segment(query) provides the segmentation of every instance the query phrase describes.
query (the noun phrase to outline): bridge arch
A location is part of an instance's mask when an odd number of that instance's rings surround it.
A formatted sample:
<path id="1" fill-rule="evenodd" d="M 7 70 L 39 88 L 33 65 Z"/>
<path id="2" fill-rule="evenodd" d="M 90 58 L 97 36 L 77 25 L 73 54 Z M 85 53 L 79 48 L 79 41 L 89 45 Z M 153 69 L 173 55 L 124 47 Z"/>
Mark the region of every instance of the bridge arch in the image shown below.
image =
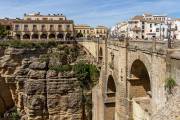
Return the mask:
<path id="1" fill-rule="evenodd" d="M 136 60 L 140 60 L 145 66 L 148 72 L 148 73 L 151 80 L 151 72 L 152 66 L 151 65 L 151 61 L 146 55 L 142 54 L 130 54 L 128 57 L 128 75 L 129 77 L 131 73 L 131 69 L 133 64 Z"/>
<path id="2" fill-rule="evenodd" d="M 145 112 L 149 113 L 152 109 L 151 108 L 152 93 L 151 95 L 151 81 L 149 73 L 148 68 L 145 64 L 144 62 L 139 59 L 134 60 L 129 71 L 130 73 L 128 80 L 128 99 L 130 99 L 129 104 L 129 115 L 130 119 L 132 116 L 134 120 L 136 116 L 138 118 L 140 117 L 142 113 L 147 113 Z M 141 113 L 138 113 L 137 111 L 135 105 L 139 105 L 139 107 L 143 110 L 145 110 Z"/>
<path id="3" fill-rule="evenodd" d="M 147 93 L 151 91 L 151 86 L 149 73 L 147 68 L 143 62 L 140 60 L 138 59 L 134 61 L 131 67 L 130 72 L 130 76 L 129 80 L 130 84 L 130 88 L 129 95 L 130 93 L 130 98 L 139 97 L 143 97 L 148 96 L 146 95 L 150 93 Z"/>
<path id="4" fill-rule="evenodd" d="M 116 91 L 117 87 L 116 89 L 116 84 L 113 76 L 111 75 L 109 75 L 107 82 L 106 91 L 105 106 L 105 111 L 104 109 L 105 115 L 104 113 L 105 117 L 104 116 L 105 120 L 114 120 L 115 118 L 115 113 L 116 101 L 115 103 L 116 97 Z"/>

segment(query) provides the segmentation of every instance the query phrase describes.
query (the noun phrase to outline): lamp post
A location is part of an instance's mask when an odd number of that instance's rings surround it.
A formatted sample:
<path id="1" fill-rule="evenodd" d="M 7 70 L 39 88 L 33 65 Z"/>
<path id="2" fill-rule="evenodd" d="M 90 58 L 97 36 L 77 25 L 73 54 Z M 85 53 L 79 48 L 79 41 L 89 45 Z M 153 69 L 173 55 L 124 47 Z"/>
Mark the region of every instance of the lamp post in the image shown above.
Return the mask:
<path id="1" fill-rule="evenodd" d="M 168 37 L 167 35 L 168 39 L 168 48 L 172 48 L 171 42 L 172 44 L 171 37 L 171 26 L 172 24 L 170 19 L 167 20 L 168 32 Z"/>

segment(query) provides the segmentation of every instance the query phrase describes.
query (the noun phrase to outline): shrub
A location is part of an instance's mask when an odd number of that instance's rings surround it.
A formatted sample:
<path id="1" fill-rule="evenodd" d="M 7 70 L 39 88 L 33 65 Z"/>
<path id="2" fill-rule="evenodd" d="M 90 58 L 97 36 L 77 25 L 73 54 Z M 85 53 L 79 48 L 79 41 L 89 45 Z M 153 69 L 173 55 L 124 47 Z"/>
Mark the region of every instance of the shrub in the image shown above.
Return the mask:
<path id="1" fill-rule="evenodd" d="M 76 75 L 76 76 L 80 82 L 80 86 L 84 89 L 85 87 L 85 89 L 89 89 L 93 87 L 98 80 L 99 76 L 99 72 L 95 65 L 89 64 L 83 63 L 85 62 L 80 61 L 80 62 L 75 65 L 74 65 L 73 69 Z"/>
<path id="2" fill-rule="evenodd" d="M 20 40 L 8 40 L 6 41 L 0 41 L 0 46 L 6 47 L 11 46 L 9 47 L 20 48 L 48 48 L 57 46 L 57 43 L 54 41 L 34 41 Z"/>
<path id="3" fill-rule="evenodd" d="M 176 82 L 173 78 L 169 77 L 168 79 L 167 77 L 165 84 L 165 88 L 169 94 L 172 94 L 172 89 L 176 86 Z"/>
<path id="4" fill-rule="evenodd" d="M 71 71 L 72 70 L 72 66 L 70 65 L 57 65 L 59 66 L 54 66 L 50 67 L 50 70 L 55 70 L 57 72 L 64 72 Z"/>

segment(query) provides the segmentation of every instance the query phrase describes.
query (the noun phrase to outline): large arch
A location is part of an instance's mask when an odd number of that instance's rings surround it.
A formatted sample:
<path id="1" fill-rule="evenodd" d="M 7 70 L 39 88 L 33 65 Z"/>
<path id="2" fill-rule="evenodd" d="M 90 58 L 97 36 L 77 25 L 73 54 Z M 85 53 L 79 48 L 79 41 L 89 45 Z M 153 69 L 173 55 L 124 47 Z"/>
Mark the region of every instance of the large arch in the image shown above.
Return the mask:
<path id="1" fill-rule="evenodd" d="M 128 98 L 130 99 L 129 106 L 129 117 L 135 119 L 137 118 L 135 117 L 142 117 L 142 114 L 147 113 L 149 113 L 151 110 L 151 89 L 150 78 L 148 70 L 146 66 L 143 61 L 139 60 L 141 59 L 135 59 L 137 60 L 133 61 L 130 71 L 130 75 L 128 81 Z M 141 108 L 143 112 L 137 112 L 137 109 L 134 107 L 132 107 L 136 105 L 137 106 L 138 104 L 139 108 Z"/>
<path id="2" fill-rule="evenodd" d="M 50 35 L 49 33 L 49 39 L 55 39 L 55 34 L 51 33 Z"/>
<path id="3" fill-rule="evenodd" d="M 47 34 L 41 34 L 40 38 L 43 39 L 47 39 Z"/>
<path id="4" fill-rule="evenodd" d="M 23 37 L 23 39 L 30 39 L 30 35 L 28 34 L 24 34 Z"/>
<path id="5" fill-rule="evenodd" d="M 37 34 L 32 34 L 32 39 L 39 39 L 39 35 Z"/>
<path id="6" fill-rule="evenodd" d="M 138 59 L 134 61 L 131 67 L 130 74 L 130 97 L 132 98 L 139 97 L 143 97 L 147 96 L 148 92 L 151 91 L 150 78 L 148 71 L 145 65 L 141 60 Z"/>
<path id="7" fill-rule="evenodd" d="M 105 107 L 104 111 L 105 113 L 104 112 L 105 117 L 104 115 L 105 120 L 115 120 L 115 109 L 116 103 L 115 105 L 116 93 L 116 85 L 114 79 L 112 75 L 109 75 L 107 82 L 106 92 Z"/>

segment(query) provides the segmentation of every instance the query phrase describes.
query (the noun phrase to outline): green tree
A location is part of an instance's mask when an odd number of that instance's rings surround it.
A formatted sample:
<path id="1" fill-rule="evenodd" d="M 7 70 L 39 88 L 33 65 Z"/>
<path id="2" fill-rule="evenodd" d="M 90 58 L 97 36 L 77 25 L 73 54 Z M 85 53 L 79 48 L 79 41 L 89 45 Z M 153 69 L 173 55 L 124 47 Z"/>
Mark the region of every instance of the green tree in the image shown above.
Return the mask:
<path id="1" fill-rule="evenodd" d="M 92 106 L 90 105 L 92 105 L 92 101 L 90 97 L 91 96 L 89 96 L 84 92 L 87 91 L 91 90 L 94 85 L 95 85 L 99 78 L 99 71 L 96 67 L 96 66 L 91 64 L 87 64 L 83 62 L 80 62 L 76 64 L 73 69 L 74 69 L 75 74 L 78 79 L 79 80 L 82 94 L 81 100 L 82 102 L 81 101 L 82 111 L 82 118 L 83 120 L 87 119 L 85 114 L 86 112 L 85 113 L 85 108 L 87 108 L 87 111 L 89 115 L 88 118 L 90 118 Z"/>
<path id="2" fill-rule="evenodd" d="M 0 38 L 5 38 L 3 37 L 7 36 L 8 32 L 4 26 L 0 25 Z"/>

